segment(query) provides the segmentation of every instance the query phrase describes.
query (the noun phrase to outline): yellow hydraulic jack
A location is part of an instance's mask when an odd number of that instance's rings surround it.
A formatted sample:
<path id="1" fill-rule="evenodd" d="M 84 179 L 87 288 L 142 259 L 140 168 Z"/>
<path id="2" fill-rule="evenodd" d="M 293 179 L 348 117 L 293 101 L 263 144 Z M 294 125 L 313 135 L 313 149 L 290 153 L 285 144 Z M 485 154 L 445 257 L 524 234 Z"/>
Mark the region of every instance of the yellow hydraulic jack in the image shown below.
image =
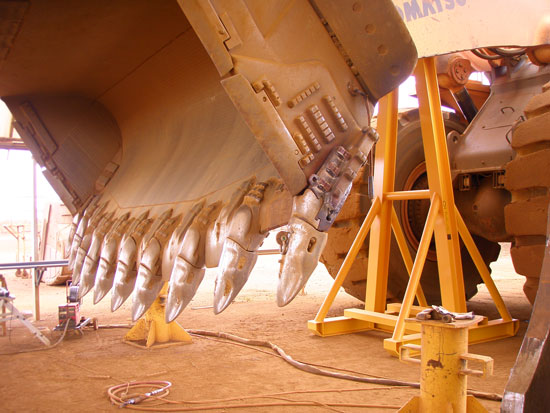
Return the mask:
<path id="1" fill-rule="evenodd" d="M 134 344 L 146 348 L 157 347 L 180 344 L 192 341 L 191 336 L 175 321 L 168 323 L 165 322 L 165 303 L 168 284 L 166 282 L 160 293 L 146 313 L 126 335 L 124 341 L 130 344 Z M 144 342 L 144 345 L 138 344 Z M 162 343 L 156 345 L 154 343 Z"/>
<path id="2" fill-rule="evenodd" d="M 415 396 L 398 411 L 403 413 L 436 412 L 474 413 L 487 411 L 474 397 L 467 395 L 467 375 L 484 377 L 493 373 L 493 359 L 489 357 L 468 353 L 468 328 L 482 321 L 482 317 L 477 316 L 472 320 L 461 320 L 448 323 L 435 320 L 407 320 L 421 325 L 421 346 L 408 344 L 401 347 L 400 352 L 400 360 L 421 364 L 420 396 Z M 481 363 L 483 370 L 470 369 L 467 362 L 476 362 Z M 421 349 L 421 359 L 413 358 L 408 354 L 411 349 L 417 351 Z"/>
<path id="3" fill-rule="evenodd" d="M 333 285 L 314 320 L 309 321 L 308 328 L 317 335 L 326 336 L 350 333 L 375 329 L 392 333 L 391 338 L 384 339 L 384 348 L 397 357 L 403 344 L 420 342 L 420 324 L 404 322 L 407 318 L 415 315 L 428 305 L 420 285 L 420 278 L 433 234 L 435 239 L 442 303 L 446 309 L 455 312 L 466 312 L 466 304 L 460 252 L 459 235 L 464 243 L 495 303 L 501 318 L 496 320 L 482 319 L 469 327 L 469 343 L 483 342 L 515 335 L 519 326 L 517 320 L 512 319 L 463 220 L 455 206 L 445 132 L 441 109 L 435 62 L 432 57 L 419 60 L 415 73 L 423 142 L 429 186 L 428 190 L 395 191 L 394 186 L 396 162 L 398 95 L 396 90 L 380 100 L 378 124 L 380 139 L 376 146 L 374 170 L 374 198 L 370 209 L 338 273 Z M 365 309 L 345 309 L 343 317 L 325 318 L 370 229 L 370 236 Z M 394 200 L 430 199 L 431 204 L 414 263 L 410 254 L 393 205 Z M 390 245 L 392 229 L 410 278 L 402 303 L 386 305 Z M 419 305 L 414 307 L 415 295 Z"/>

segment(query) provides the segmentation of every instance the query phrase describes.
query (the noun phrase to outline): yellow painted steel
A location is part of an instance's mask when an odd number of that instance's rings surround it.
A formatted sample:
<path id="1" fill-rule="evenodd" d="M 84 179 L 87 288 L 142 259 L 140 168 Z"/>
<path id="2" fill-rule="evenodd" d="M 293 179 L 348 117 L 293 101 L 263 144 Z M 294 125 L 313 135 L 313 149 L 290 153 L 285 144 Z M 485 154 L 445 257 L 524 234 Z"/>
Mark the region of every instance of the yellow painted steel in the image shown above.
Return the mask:
<path id="1" fill-rule="evenodd" d="M 412 190 L 408 191 L 388 192 L 384 194 L 385 199 L 394 201 L 399 200 L 413 200 L 430 199 L 431 195 L 430 190 Z"/>
<path id="2" fill-rule="evenodd" d="M 400 224 L 394 207 L 392 206 L 391 226 L 394 234 L 402 257 L 408 273 L 410 278 L 413 269 L 414 263 L 409 251 L 403 231 Z M 427 307 L 427 302 L 421 286 L 422 285 L 418 284 L 416 290 L 416 297 L 419 305 L 423 307 Z"/>
<path id="3" fill-rule="evenodd" d="M 493 300 L 500 315 L 504 321 L 512 321 L 512 318 L 490 274 L 472 237 L 467 228 L 465 223 L 458 210 L 455 205 L 459 233 L 475 265 Z"/>
<path id="4" fill-rule="evenodd" d="M 466 305 L 459 240 L 459 233 L 490 292 L 502 319 L 488 321 L 485 317 L 476 317 L 476 323 L 470 326 L 469 343 L 483 342 L 516 335 L 519 321 L 512 319 L 467 228 L 454 204 L 453 192 L 443 119 L 441 111 L 435 67 L 433 57 L 419 61 L 415 74 L 420 108 L 421 123 L 429 189 L 417 191 L 394 191 L 397 136 L 397 92 L 392 93 L 381 99 L 378 124 L 380 136 L 375 155 L 374 192 L 375 198 L 368 214 L 328 294 L 314 320 L 308 321 L 308 328 L 317 335 L 324 336 L 343 334 L 374 329 L 392 333 L 391 338 L 384 339 L 384 348 L 393 355 L 398 356 L 403 346 L 421 342 L 418 327 L 405 322 L 408 317 L 424 309 L 428 305 L 420 285 L 420 279 L 432 237 L 435 236 L 442 301 L 444 306 L 453 312 L 466 312 Z M 365 308 L 344 310 L 344 317 L 325 318 L 368 232 L 370 227 L 370 237 Z M 430 207 L 416 257 L 413 262 L 392 202 L 408 199 L 430 199 Z M 392 229 L 410 278 L 402 303 L 386 305 L 386 295 L 391 234 Z M 420 306 L 413 306 L 415 295 Z"/>
<path id="5" fill-rule="evenodd" d="M 460 249 L 454 203 L 454 198 L 447 147 L 445 130 L 441 108 L 437 75 L 434 58 L 427 58 L 419 61 L 415 71 L 417 95 L 419 102 L 419 110 L 428 181 L 430 191 L 437 193 L 441 199 L 441 209 L 435 222 L 434 233 L 441 290 L 441 297 L 443 306 L 451 311 L 466 312 L 466 306 Z"/>
<path id="6" fill-rule="evenodd" d="M 468 328 L 480 322 L 478 315 L 476 320 L 458 321 L 450 323 L 429 320 L 423 321 L 413 320 L 421 325 L 421 346 L 404 345 L 400 350 L 400 360 L 421 364 L 420 396 L 413 397 L 399 412 L 408 412 L 486 412 L 485 408 L 471 396 L 467 396 L 467 375 L 486 377 L 493 374 L 493 359 L 489 357 L 468 353 Z M 421 360 L 413 358 L 409 355 L 410 350 L 418 351 L 421 347 Z M 481 364 L 482 370 L 474 370 L 468 366 L 468 362 L 475 362 Z"/>
<path id="7" fill-rule="evenodd" d="M 366 288 L 365 311 L 385 312 L 387 287 L 387 278 L 391 240 L 391 224 L 392 204 L 391 200 L 384 200 L 385 193 L 394 191 L 398 123 L 397 125 L 398 92 L 396 89 L 381 100 L 379 106 L 379 117 L 378 130 L 380 135 L 385 137 L 378 141 L 375 153 L 374 162 L 375 175 L 373 181 L 374 196 L 382 200 L 380 211 L 375 218 L 371 227 L 369 247 L 369 257 L 367 269 L 368 274 Z"/>
<path id="8" fill-rule="evenodd" d="M 401 310 L 398 316 L 394 331 L 392 337 L 393 340 L 400 340 L 404 334 L 405 328 L 405 318 L 409 317 L 410 310 L 413 304 L 414 296 L 417 288 L 419 284 L 426 257 L 428 252 L 432 236 L 440 210 L 440 199 L 437 193 L 433 193 L 431 203 L 423 233 L 419 245 L 416 258 L 413 267 L 408 285 L 405 293 Z"/>
<path id="9" fill-rule="evenodd" d="M 317 314 L 314 320 L 316 322 L 321 322 L 326 318 L 327 313 L 344 281 L 370 229 L 374 219 L 380 210 L 380 202 L 379 198 L 375 198 L 368 213 L 355 238 L 346 257 L 345 258 L 339 271 L 329 292 Z"/>
<path id="10" fill-rule="evenodd" d="M 174 321 L 170 323 L 165 323 L 165 308 L 164 303 L 169 283 L 165 283 L 160 293 L 144 316 L 138 320 L 136 324 L 126 335 L 124 340 L 130 342 L 145 342 L 144 347 L 150 348 L 156 343 L 170 343 L 179 344 L 192 341 L 191 337 L 178 323 Z"/>

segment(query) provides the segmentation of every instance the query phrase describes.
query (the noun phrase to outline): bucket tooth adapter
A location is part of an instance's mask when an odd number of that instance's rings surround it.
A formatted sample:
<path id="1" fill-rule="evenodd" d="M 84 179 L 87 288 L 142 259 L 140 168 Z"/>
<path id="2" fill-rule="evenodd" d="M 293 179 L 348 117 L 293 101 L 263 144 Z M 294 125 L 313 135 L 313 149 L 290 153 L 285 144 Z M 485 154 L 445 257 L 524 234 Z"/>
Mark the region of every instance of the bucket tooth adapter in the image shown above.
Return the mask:
<path id="1" fill-rule="evenodd" d="M 101 250 L 105 237 L 114 225 L 118 225 L 118 223 L 127 219 L 129 215 L 129 213 L 120 216 L 115 223 L 113 220 L 114 210 L 106 215 L 95 230 L 92 236 L 92 241 L 85 257 L 80 276 L 79 287 L 79 299 L 81 299 L 91 290 L 94 285 L 99 262 L 99 258 Z"/>
<path id="2" fill-rule="evenodd" d="M 214 313 L 219 315 L 235 298 L 247 281 L 257 259 L 257 250 L 263 242 L 268 233 L 261 231 L 260 220 L 260 205 L 263 199 L 268 183 L 261 182 L 254 185 L 244 198 L 242 203 L 231 218 L 228 226 L 227 237 L 223 246 L 218 273 L 215 283 L 214 296 Z"/>
<path id="3" fill-rule="evenodd" d="M 227 237 L 228 228 L 229 224 L 229 220 L 240 205 L 253 184 L 255 183 L 255 179 L 251 177 L 251 179 L 244 181 L 231 196 L 229 202 L 224 206 L 215 222 L 208 228 L 206 242 L 206 258 L 205 256 L 206 267 L 210 268 L 217 267 L 219 263 L 225 241 Z"/>
<path id="4" fill-rule="evenodd" d="M 158 295 L 164 284 L 162 273 L 162 260 L 165 248 L 170 240 L 172 233 L 179 223 L 181 215 L 165 219 L 152 236 L 144 246 L 139 265 L 134 292 L 132 310 L 132 317 L 134 321 L 140 318 L 151 305 Z"/>
<path id="5" fill-rule="evenodd" d="M 73 217 L 69 231 L 68 240 L 67 244 L 66 244 L 64 253 L 64 257 L 70 257 L 71 255 L 71 249 L 77 229 L 82 217 L 80 213 L 76 213 Z"/>
<path id="6" fill-rule="evenodd" d="M 127 218 L 118 221 L 106 236 L 101 249 L 94 285 L 94 304 L 99 303 L 111 289 L 113 285 L 116 266 L 117 257 L 121 241 L 126 231 L 133 231 L 136 225 L 148 216 L 148 212 L 146 211 L 136 218 L 125 215 Z"/>
<path id="7" fill-rule="evenodd" d="M 166 322 L 171 322 L 181 313 L 192 299 L 204 277 L 205 271 L 205 250 L 207 229 L 216 219 L 221 209 L 221 202 L 216 202 L 205 207 L 198 211 L 192 222 L 184 234 L 181 244 L 178 245 L 176 258 L 172 268 L 169 280 L 169 288 L 165 311 L 165 318 Z"/>
<path id="8" fill-rule="evenodd" d="M 196 217 L 203 209 L 205 204 L 205 200 L 201 200 L 192 207 L 186 214 L 180 223 L 174 231 L 164 251 L 162 259 L 162 269 L 161 269 L 163 278 L 167 281 L 170 279 L 175 260 L 180 249 L 186 233 Z"/>
<path id="9" fill-rule="evenodd" d="M 90 219 L 83 234 L 82 240 L 79 244 L 75 255 L 72 279 L 72 284 L 77 285 L 80 283 L 81 274 L 86 256 L 92 244 L 94 234 L 97 228 L 108 225 L 108 222 L 112 214 L 101 213 L 105 210 L 106 204 L 96 210 Z"/>
<path id="10" fill-rule="evenodd" d="M 83 214 L 77 214 L 80 218 L 76 226 L 74 233 L 71 231 L 69 235 L 69 240 L 70 248 L 68 256 L 69 256 L 69 261 L 68 266 L 71 271 L 74 270 L 74 266 L 79 247 L 82 243 L 84 237 L 89 223 L 95 222 L 96 212 L 100 212 L 103 208 L 98 208 L 97 202 L 93 202 L 85 209 Z M 98 197 L 93 200 L 97 201 Z"/>
<path id="11" fill-rule="evenodd" d="M 316 266 L 327 240 L 327 232 L 343 205 L 351 189 L 352 183 L 359 171 L 367 161 L 367 156 L 371 149 L 378 139 L 378 135 L 374 129 L 368 127 L 363 130 L 363 135 L 357 145 L 351 146 L 349 151 L 342 146 L 335 147 L 318 172 L 309 178 L 310 185 L 302 195 L 295 196 L 293 202 L 292 215 L 288 224 L 288 230 L 279 233 L 277 237 L 281 250 L 282 257 L 281 261 L 277 294 L 277 302 L 278 306 L 284 306 L 293 300 L 300 290 L 304 287 Z"/>
<path id="12" fill-rule="evenodd" d="M 113 290 L 111 297 L 111 309 L 113 312 L 117 310 L 131 294 L 135 285 L 135 280 L 137 276 L 137 267 L 138 249 L 143 239 L 153 223 L 154 218 L 146 218 L 139 222 L 136 226 L 127 236 L 123 237 L 119 253 L 114 277 Z"/>

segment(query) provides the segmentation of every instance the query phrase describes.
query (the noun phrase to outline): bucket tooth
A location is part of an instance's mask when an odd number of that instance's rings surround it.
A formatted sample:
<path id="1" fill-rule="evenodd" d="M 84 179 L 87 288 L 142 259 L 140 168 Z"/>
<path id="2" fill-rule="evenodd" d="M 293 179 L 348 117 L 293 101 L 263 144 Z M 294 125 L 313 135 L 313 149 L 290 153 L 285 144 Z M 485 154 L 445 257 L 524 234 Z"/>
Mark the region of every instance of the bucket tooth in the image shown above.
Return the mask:
<path id="1" fill-rule="evenodd" d="M 74 270 L 74 265 L 77 253 L 83 239 L 89 219 L 89 214 L 85 213 L 80 220 L 74 234 L 69 251 L 69 259 L 68 266 L 70 270 Z"/>
<path id="2" fill-rule="evenodd" d="M 167 279 L 164 279 L 162 275 L 162 259 L 165 246 L 167 245 L 171 235 L 181 219 L 181 215 L 164 219 L 153 235 L 146 244 L 141 255 L 133 298 L 132 315 L 133 321 L 139 319 L 155 300 Z"/>
<path id="3" fill-rule="evenodd" d="M 100 302 L 111 289 L 113 285 L 116 266 L 116 245 L 113 241 L 103 247 L 98 266 L 98 268 L 94 285 L 94 297 L 93 301 L 95 305 Z M 109 250 L 109 252 L 104 254 L 105 249 Z M 114 255 L 111 251 L 115 251 Z"/>
<path id="4" fill-rule="evenodd" d="M 219 264 L 225 240 L 227 238 L 228 224 L 229 219 L 236 210 L 242 203 L 245 196 L 255 182 L 255 178 L 252 178 L 241 183 L 237 189 L 232 195 L 230 201 L 222 209 L 216 221 L 209 226 L 206 236 L 206 267 L 209 268 L 217 267 Z"/>
<path id="5" fill-rule="evenodd" d="M 99 256 L 104 239 L 107 233 L 113 224 L 112 218 L 115 212 L 111 212 L 102 218 L 102 219 L 93 233 L 91 243 L 86 255 L 81 271 L 79 285 L 80 285 L 79 292 L 79 298 L 82 299 L 93 287 L 98 266 Z"/>
<path id="6" fill-rule="evenodd" d="M 95 202 L 94 202 L 88 206 L 79 222 L 71 243 L 68 267 L 73 272 L 77 254 L 86 234 L 92 234 L 102 213 L 108 204 L 106 202 L 100 206 Z M 89 243 L 86 248 L 87 249 L 89 247 Z M 91 240 L 87 241 L 91 243 Z"/>
<path id="7" fill-rule="evenodd" d="M 185 215 L 181 222 L 172 234 L 168 243 L 164 250 L 162 261 L 162 274 L 164 279 L 167 280 L 171 277 L 172 271 L 179 249 L 180 249 L 186 233 L 196 217 L 202 210 L 205 204 L 205 200 L 201 200 L 192 207 Z"/>
<path id="8" fill-rule="evenodd" d="M 97 207 L 91 214 L 90 218 L 88 220 L 82 219 L 81 223 L 84 221 L 82 229 L 83 233 L 82 238 L 75 236 L 75 240 L 78 244 L 73 262 L 72 284 L 76 286 L 79 282 L 82 269 L 87 252 L 91 245 L 93 234 L 99 223 L 104 218 L 105 214 L 102 214 L 107 205 L 106 203 L 101 206 Z M 79 232 L 77 228 L 77 235 Z M 77 240 L 81 239 L 79 243 Z"/>
<path id="9" fill-rule="evenodd" d="M 169 323 L 176 319 L 193 298 L 204 277 L 205 271 L 205 267 L 199 268 L 194 266 L 178 255 L 176 259 L 173 270 L 173 274 L 170 280 L 170 287 L 165 309 L 165 320 Z"/>
<path id="10" fill-rule="evenodd" d="M 288 252 L 282 255 L 277 294 L 277 304 L 281 307 L 290 303 L 306 284 L 312 273 L 316 267 L 327 240 L 328 234 L 317 230 L 307 222 L 296 217 L 292 217 L 288 225 L 288 232 L 284 233 L 279 233 L 277 239 L 287 246 L 282 247 Z"/>
<path id="11" fill-rule="evenodd" d="M 130 295 L 134 289 L 137 272 L 136 268 L 137 248 L 136 241 L 131 237 L 126 240 L 122 246 L 115 273 L 114 282 L 114 288 L 111 299 L 111 310 L 114 311 L 122 305 Z"/>
<path id="12" fill-rule="evenodd" d="M 161 246 L 159 241 L 153 238 L 149 243 L 142 256 L 135 284 L 134 295 L 132 309 L 132 317 L 133 321 L 138 320 L 150 306 L 156 298 L 162 287 L 162 278 L 158 270 L 160 262 Z"/>
<path id="13" fill-rule="evenodd" d="M 244 198 L 242 203 L 232 216 L 228 226 L 228 235 L 223 246 L 220 262 L 220 270 L 217 275 L 214 294 L 214 313 L 219 314 L 231 303 L 241 290 L 247 281 L 257 259 L 257 250 L 267 235 L 267 233 L 260 233 L 260 206 L 266 189 L 269 184 L 265 182 L 261 182 L 254 185 Z"/>
<path id="14" fill-rule="evenodd" d="M 82 214 L 78 213 L 74 215 L 71 225 L 68 238 L 68 241 L 65 247 L 64 256 L 66 257 L 70 257 L 72 244 L 74 240 L 75 235 L 78 228 L 79 223 L 82 218 Z"/>
<path id="15" fill-rule="evenodd" d="M 118 222 L 114 224 L 112 230 L 106 235 L 104 243 L 101 250 L 94 286 L 94 304 L 97 304 L 109 292 L 113 285 L 119 247 L 122 239 L 127 230 L 130 234 L 135 229 L 136 225 L 148 216 L 148 211 L 135 218 L 128 218 L 130 214 L 125 214 L 126 219 L 121 218 Z"/>
<path id="16" fill-rule="evenodd" d="M 83 238 L 78 247 L 77 250 L 73 265 L 72 280 L 72 285 L 78 285 L 80 281 L 80 277 L 84 261 L 88 250 L 91 244 L 92 238 L 92 234 L 86 234 Z"/>
<path id="17" fill-rule="evenodd" d="M 169 284 L 168 295 L 165 308 L 165 316 L 166 322 L 171 322 L 179 315 L 192 299 L 204 277 L 205 269 L 205 252 L 206 232 L 209 225 L 217 217 L 220 212 L 221 206 L 220 201 L 201 209 L 186 231 L 178 250 L 169 280 Z"/>
<path id="18" fill-rule="evenodd" d="M 223 270 L 216 279 L 214 297 L 214 310 L 215 314 L 219 314 L 229 306 L 247 282 L 250 274 L 257 260 L 257 251 L 247 251 L 236 242 L 227 237 L 220 262 L 220 266 Z"/>
<path id="19" fill-rule="evenodd" d="M 282 254 L 277 295 L 277 302 L 279 306 L 284 306 L 291 302 L 300 290 L 304 287 L 316 266 L 326 243 L 328 230 L 333 223 L 351 190 L 351 186 L 359 171 L 366 164 L 368 154 L 378 138 L 377 132 L 372 127 L 364 127 L 361 131 L 361 135 L 357 137 L 356 142 L 347 149 L 342 146 L 338 146 L 333 149 L 317 173 L 309 176 L 309 185 L 302 195 L 294 197 L 293 202 L 292 215 L 288 225 L 288 232 L 278 236 Z"/>
<path id="20" fill-rule="evenodd" d="M 115 311 L 123 304 L 133 291 L 137 274 L 137 263 L 138 247 L 141 243 L 145 235 L 152 225 L 153 219 L 147 218 L 138 223 L 133 230 L 128 232 L 122 239 L 115 272 L 113 286 L 113 291 L 111 297 L 111 310 Z"/>

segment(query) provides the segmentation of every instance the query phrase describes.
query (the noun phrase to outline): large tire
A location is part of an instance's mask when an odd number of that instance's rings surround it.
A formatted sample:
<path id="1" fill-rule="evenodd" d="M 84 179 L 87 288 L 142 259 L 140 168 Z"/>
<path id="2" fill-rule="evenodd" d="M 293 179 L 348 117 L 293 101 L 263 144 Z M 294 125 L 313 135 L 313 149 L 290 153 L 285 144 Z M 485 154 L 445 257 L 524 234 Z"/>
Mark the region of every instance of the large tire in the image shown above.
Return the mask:
<path id="1" fill-rule="evenodd" d="M 329 234 L 327 244 L 320 260 L 325 264 L 330 274 L 335 277 L 347 252 L 370 205 L 370 201 L 366 193 L 366 177 L 355 185 L 349 198 Z M 395 190 L 427 188 L 426 174 L 422 170 L 424 156 L 418 110 L 400 114 L 397 153 L 397 164 Z M 405 204 L 399 201 L 394 204 L 402 227 L 408 233 L 407 242 L 413 258 L 416 256 L 417 242 L 421 235 L 429 205 L 429 201 L 410 201 Z M 388 300 L 398 300 L 403 297 L 409 278 L 394 237 L 392 236 L 389 267 Z M 343 285 L 349 294 L 361 300 L 365 299 L 368 256 L 368 236 Z M 425 264 L 421 280 L 421 284 L 429 304 L 435 304 L 441 302 L 437 263 L 435 259 L 435 253 L 432 249 Z M 462 245 L 462 256 L 466 298 L 469 299 L 477 293 L 477 284 L 481 283 L 481 278 L 466 250 Z M 496 260 L 500 251 L 499 244 L 474 236 L 477 245 L 486 263 Z M 444 113 L 446 132 L 453 130 L 462 131 L 465 127 L 452 113 Z"/>
<path id="2" fill-rule="evenodd" d="M 512 146 L 517 153 L 516 158 L 506 165 L 505 186 L 512 194 L 512 202 L 505 207 L 505 219 L 507 232 L 514 236 L 511 251 L 511 255 L 516 272 L 525 276 L 524 292 L 529 301 L 533 304 L 536 296 L 545 248 L 548 211 L 550 180 L 550 135 L 548 131 L 550 127 L 550 82 L 543 87 L 543 93 L 535 96 L 531 99 L 524 110 L 526 120 L 518 125 L 514 130 L 512 136 Z"/>

